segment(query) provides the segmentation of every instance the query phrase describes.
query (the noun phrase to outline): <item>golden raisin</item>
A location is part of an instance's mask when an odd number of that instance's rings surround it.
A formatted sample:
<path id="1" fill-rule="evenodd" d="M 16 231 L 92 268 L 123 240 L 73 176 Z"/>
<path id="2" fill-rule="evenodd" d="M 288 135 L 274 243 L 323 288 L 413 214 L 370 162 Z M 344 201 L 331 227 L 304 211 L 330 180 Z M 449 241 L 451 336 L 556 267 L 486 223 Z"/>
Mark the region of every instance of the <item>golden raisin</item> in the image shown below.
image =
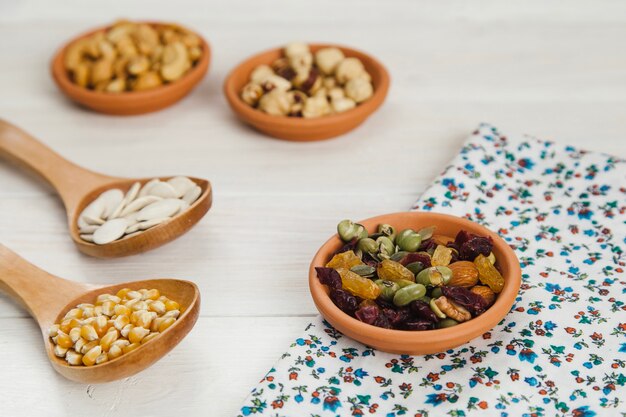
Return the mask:
<path id="1" fill-rule="evenodd" d="M 379 296 L 381 291 L 378 285 L 373 281 L 367 278 L 365 278 L 351 271 L 344 268 L 341 268 L 337 270 L 341 277 L 342 281 L 342 288 L 354 295 L 361 298 L 374 300 Z"/>
<path id="2" fill-rule="evenodd" d="M 479 278 L 482 283 L 489 286 L 493 292 L 497 294 L 501 292 L 504 286 L 504 279 L 497 269 L 491 263 L 488 258 L 481 254 L 480 254 L 475 258 L 474 263 L 479 273 Z"/>
<path id="3" fill-rule="evenodd" d="M 384 280 L 393 281 L 406 280 L 415 282 L 415 277 L 413 273 L 401 264 L 397 262 L 389 260 L 384 260 L 377 266 L 377 272 L 378 278 Z"/>
<path id="4" fill-rule="evenodd" d="M 326 264 L 326 268 L 327 267 L 335 269 L 344 268 L 348 270 L 357 265 L 363 264 L 361 260 L 352 250 L 337 254 Z"/>

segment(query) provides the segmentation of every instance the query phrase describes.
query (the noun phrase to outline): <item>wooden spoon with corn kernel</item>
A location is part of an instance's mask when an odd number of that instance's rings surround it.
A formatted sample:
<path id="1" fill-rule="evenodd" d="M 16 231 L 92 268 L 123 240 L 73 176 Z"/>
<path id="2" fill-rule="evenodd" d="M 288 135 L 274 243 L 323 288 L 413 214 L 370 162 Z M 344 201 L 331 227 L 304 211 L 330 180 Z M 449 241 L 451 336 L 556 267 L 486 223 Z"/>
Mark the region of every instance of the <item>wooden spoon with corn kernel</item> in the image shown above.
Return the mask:
<path id="1" fill-rule="evenodd" d="M 78 219 L 84 208 L 107 190 L 118 189 L 125 193 L 138 181 L 142 185 L 154 179 L 130 179 L 107 176 L 83 168 L 65 159 L 21 129 L 0 119 L 0 156 L 29 168 L 52 185 L 61 197 L 66 209 L 70 235 L 80 251 L 89 255 L 101 258 L 120 257 L 144 252 L 164 244 L 182 235 L 192 227 L 207 213 L 212 203 L 212 191 L 210 181 L 198 178 L 189 178 L 201 188 L 201 194 L 192 205 L 174 217 L 147 230 L 101 245 L 95 244 L 82 239 L 78 225 Z M 164 182 L 172 177 L 158 178 Z"/>
<path id="2" fill-rule="evenodd" d="M 44 344 L 50 361 L 55 370 L 68 379 L 83 383 L 99 383 L 112 381 L 133 375 L 152 365 L 176 346 L 193 327 L 198 318 L 200 305 L 200 294 L 196 284 L 187 281 L 171 279 L 155 279 L 129 282 L 108 286 L 100 286 L 74 282 L 52 275 L 31 264 L 4 246 L 0 244 L 0 290 L 22 305 L 38 323 L 44 339 Z M 147 344 L 114 359 L 95 366 L 71 366 L 64 360 L 54 355 L 54 345 L 49 336 L 49 328 L 62 319 L 69 310 L 82 303 L 93 303 L 100 294 L 109 293 L 114 294 L 122 288 L 137 290 L 144 288 L 153 288 L 180 304 L 181 313 L 176 321 L 170 327 Z"/>

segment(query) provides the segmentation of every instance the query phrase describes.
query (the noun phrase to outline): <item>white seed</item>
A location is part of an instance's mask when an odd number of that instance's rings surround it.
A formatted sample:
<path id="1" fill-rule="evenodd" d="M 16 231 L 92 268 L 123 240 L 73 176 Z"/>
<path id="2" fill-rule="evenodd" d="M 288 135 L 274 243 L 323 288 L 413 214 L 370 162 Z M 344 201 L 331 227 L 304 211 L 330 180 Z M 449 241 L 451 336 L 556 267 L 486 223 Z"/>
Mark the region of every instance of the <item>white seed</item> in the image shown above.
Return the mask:
<path id="1" fill-rule="evenodd" d="M 113 213 L 117 208 L 122 201 L 124 197 L 124 195 L 122 191 L 118 189 L 110 189 L 101 194 L 98 198 L 102 200 L 104 204 L 105 208 L 103 215 L 103 217 L 108 219 Z"/>
<path id="2" fill-rule="evenodd" d="M 103 218 L 96 217 L 92 217 L 88 215 L 82 215 L 81 217 L 87 225 L 101 225 L 105 223 L 105 220 L 101 219 Z"/>
<path id="3" fill-rule="evenodd" d="M 114 219 L 120 217 L 122 211 L 125 205 L 125 203 L 123 199 L 118 205 L 111 213 L 107 218 L 109 220 Z"/>
<path id="4" fill-rule="evenodd" d="M 100 227 L 98 226 L 100 225 L 88 225 L 80 228 L 79 231 L 84 234 L 91 234 Z"/>
<path id="5" fill-rule="evenodd" d="M 136 226 L 140 227 L 139 228 L 138 230 L 146 230 L 157 225 L 162 223 L 170 219 L 169 217 L 165 217 L 163 218 L 152 219 L 138 223 Z"/>
<path id="6" fill-rule="evenodd" d="M 172 185 L 165 182 L 158 182 L 151 187 L 148 194 L 151 195 L 160 197 L 165 198 L 178 198 L 177 192 Z"/>
<path id="7" fill-rule="evenodd" d="M 136 199 L 139 193 L 141 186 L 140 182 L 135 182 L 130 188 L 126 194 L 123 200 L 126 206 L 127 205 L 129 204 Z"/>
<path id="8" fill-rule="evenodd" d="M 140 230 L 141 229 L 140 224 L 142 223 L 136 223 L 132 225 L 131 225 L 126 228 L 125 233 L 126 235 L 134 233 Z"/>
<path id="9" fill-rule="evenodd" d="M 152 187 L 152 186 L 161 181 L 157 178 L 156 178 L 147 182 L 141 189 L 138 195 L 138 197 L 142 197 L 148 195 L 149 192 Z"/>
<path id="10" fill-rule="evenodd" d="M 140 197 L 135 200 L 128 205 L 122 210 L 121 215 L 123 217 L 125 217 L 144 208 L 144 207 L 161 200 L 161 197 L 153 196 L 143 196 L 145 197 Z"/>
<path id="11" fill-rule="evenodd" d="M 202 191 L 201 187 L 200 187 L 196 185 L 196 186 L 189 190 L 185 194 L 182 198 L 182 200 L 186 202 L 187 204 L 192 205 L 198 198 L 201 195 Z"/>
<path id="12" fill-rule="evenodd" d="M 118 239 L 123 236 L 125 231 L 128 226 L 127 220 L 123 218 L 116 219 L 110 220 L 103 224 L 93 235 L 93 239 L 94 243 L 101 245 L 109 243 L 114 241 Z"/>
<path id="13" fill-rule="evenodd" d="M 81 234 L 79 235 L 81 239 L 88 242 L 93 243 L 93 234 Z"/>
<path id="14" fill-rule="evenodd" d="M 89 225 L 84 219 L 85 216 L 92 218 L 101 218 L 104 212 L 105 208 L 103 202 L 98 198 L 89 204 L 82 212 L 78 220 L 78 225 L 80 229 Z"/>
<path id="15" fill-rule="evenodd" d="M 166 182 L 174 188 L 177 194 L 176 196 L 179 198 L 185 195 L 188 190 L 192 189 L 196 185 L 193 181 L 186 177 L 182 176 L 178 176 L 170 179 Z"/>
<path id="16" fill-rule="evenodd" d="M 178 212 L 181 208 L 181 203 L 179 199 L 172 198 L 168 198 L 156 202 L 145 207 L 140 211 L 136 220 L 143 221 L 172 216 Z"/>

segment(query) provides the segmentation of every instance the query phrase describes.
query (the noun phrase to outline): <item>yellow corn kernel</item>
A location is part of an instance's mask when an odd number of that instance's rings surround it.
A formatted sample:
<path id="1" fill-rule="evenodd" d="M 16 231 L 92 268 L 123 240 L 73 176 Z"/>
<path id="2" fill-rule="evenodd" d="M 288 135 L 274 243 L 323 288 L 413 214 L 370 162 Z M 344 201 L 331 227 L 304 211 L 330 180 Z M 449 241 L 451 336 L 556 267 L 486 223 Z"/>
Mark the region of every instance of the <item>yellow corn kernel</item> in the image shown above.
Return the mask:
<path id="1" fill-rule="evenodd" d="M 131 289 L 127 288 L 123 288 L 118 291 L 116 295 L 121 299 L 125 299 L 127 297 L 127 293 L 131 291 Z"/>
<path id="2" fill-rule="evenodd" d="M 93 325 L 94 328 L 97 333 L 98 337 L 102 337 L 107 332 L 108 328 L 108 320 L 106 316 L 100 316 L 98 317 L 97 317 Z"/>
<path id="3" fill-rule="evenodd" d="M 85 325 L 81 327 L 81 337 L 88 341 L 93 341 L 98 339 L 99 337 L 97 332 L 93 325 Z"/>
<path id="4" fill-rule="evenodd" d="M 110 300 L 106 300 L 102 305 L 102 310 L 103 314 L 110 317 L 114 315 L 114 309 L 117 304 Z"/>
<path id="5" fill-rule="evenodd" d="M 83 311 L 87 308 L 92 308 L 95 306 L 92 304 L 86 303 L 82 303 L 78 305 L 77 304 L 77 308 L 79 308 L 83 310 Z"/>
<path id="6" fill-rule="evenodd" d="M 132 290 L 128 292 L 127 291 L 126 298 L 129 299 L 139 299 L 139 301 L 142 297 L 142 296 L 141 292 L 137 291 L 132 291 Z"/>
<path id="7" fill-rule="evenodd" d="M 129 334 L 130 331 L 132 330 L 133 326 L 132 324 L 129 324 L 125 326 L 124 327 L 120 332 L 121 336 L 125 338 L 127 338 Z"/>
<path id="8" fill-rule="evenodd" d="M 65 318 L 66 319 L 72 319 L 70 318 L 81 319 L 83 316 L 83 310 L 79 308 L 74 308 L 72 309 L 66 313 Z"/>
<path id="9" fill-rule="evenodd" d="M 91 307 L 84 307 L 83 310 L 83 318 L 90 318 L 95 316 L 95 307 L 93 306 L 89 306 Z"/>
<path id="10" fill-rule="evenodd" d="M 122 348 L 116 345 L 112 345 L 108 351 L 107 353 L 109 361 L 110 360 L 115 359 L 123 354 Z"/>
<path id="11" fill-rule="evenodd" d="M 116 304 L 114 308 L 114 314 L 117 316 L 124 315 L 129 316 L 131 313 L 131 309 L 122 304 Z"/>
<path id="12" fill-rule="evenodd" d="M 96 363 L 96 359 L 99 357 L 102 352 L 102 348 L 98 345 L 89 350 L 88 352 L 83 355 L 82 361 L 85 366 L 92 366 Z"/>
<path id="13" fill-rule="evenodd" d="M 158 298 L 158 301 L 160 301 L 164 303 L 165 303 L 169 300 L 166 296 L 162 295 Z"/>
<path id="14" fill-rule="evenodd" d="M 129 316 L 125 315 L 119 315 L 114 321 L 114 326 L 117 330 L 121 331 L 124 327 L 130 323 L 130 321 Z"/>
<path id="15" fill-rule="evenodd" d="M 56 357 L 64 358 L 65 357 L 67 352 L 68 352 L 68 348 L 64 348 L 58 345 L 56 345 L 53 350 Z"/>
<path id="16" fill-rule="evenodd" d="M 114 329 L 112 330 L 114 331 L 110 331 L 105 334 L 100 341 L 100 345 L 102 348 L 103 352 L 108 352 L 110 348 L 112 343 L 118 339 L 119 335 L 118 331 Z"/>
<path id="17" fill-rule="evenodd" d="M 49 337 L 56 337 L 60 328 L 60 326 L 59 324 L 55 324 L 49 327 L 48 333 Z"/>
<path id="18" fill-rule="evenodd" d="M 167 318 L 178 318 L 180 314 L 180 310 L 169 310 L 171 311 L 167 311 L 162 317 Z"/>
<path id="19" fill-rule="evenodd" d="M 76 343 L 81 337 L 81 328 L 79 327 L 75 327 L 70 330 L 69 335 L 73 343 Z"/>
<path id="20" fill-rule="evenodd" d="M 83 348 L 88 342 L 84 339 L 82 337 L 76 341 L 74 345 L 74 350 L 77 352 L 82 352 Z"/>
<path id="21" fill-rule="evenodd" d="M 143 310 L 147 310 L 148 308 L 148 306 L 146 302 L 144 301 L 138 301 L 132 305 L 131 310 L 136 311 Z"/>
<path id="22" fill-rule="evenodd" d="M 57 335 L 56 344 L 62 347 L 63 348 L 70 348 L 74 345 L 69 335 L 60 330 L 59 330 Z"/>
<path id="23" fill-rule="evenodd" d="M 81 365 L 82 361 L 83 355 L 73 350 L 68 350 L 66 354 L 65 358 L 68 364 L 74 366 Z"/>
<path id="24" fill-rule="evenodd" d="M 95 341 L 88 342 L 82 346 L 80 353 L 85 354 L 95 347 L 98 346 L 99 346 L 99 342 L 97 340 L 93 340 Z"/>
<path id="25" fill-rule="evenodd" d="M 78 320 L 74 318 L 69 318 L 71 319 L 66 319 L 61 322 L 60 329 L 62 331 L 65 333 L 69 333 L 69 332 L 72 328 L 81 326 L 81 322 Z"/>
<path id="26" fill-rule="evenodd" d="M 130 344 L 122 348 L 123 353 L 126 354 L 133 351 L 134 350 L 141 346 L 140 343 L 132 343 L 134 344 Z"/>
<path id="27" fill-rule="evenodd" d="M 127 346 L 131 343 L 126 339 L 118 339 L 111 344 L 111 347 L 116 346 L 120 348 L 120 349 L 124 347 L 125 346 Z"/>
<path id="28" fill-rule="evenodd" d="M 98 305 L 94 307 L 94 316 L 97 317 L 102 315 L 102 306 L 100 305 Z"/>
<path id="29" fill-rule="evenodd" d="M 97 365 L 108 361 L 108 357 L 107 353 L 102 353 L 96 358 L 95 363 Z"/>
<path id="30" fill-rule="evenodd" d="M 159 290 L 155 289 L 151 289 L 146 291 L 142 294 L 142 300 L 146 300 L 150 299 L 151 300 L 155 300 L 159 298 L 160 297 L 160 293 Z"/>
<path id="31" fill-rule="evenodd" d="M 150 310 L 160 315 L 164 314 L 166 312 L 166 308 L 164 303 L 158 300 L 153 302 L 149 305 L 149 310 Z"/>
<path id="32" fill-rule="evenodd" d="M 133 327 L 130 331 L 128 335 L 128 339 L 131 343 L 132 344 L 136 343 L 140 343 L 142 339 L 150 333 L 150 330 L 146 329 L 142 327 Z"/>
<path id="33" fill-rule="evenodd" d="M 141 344 L 144 344 L 155 338 L 161 334 L 157 332 L 154 333 L 151 333 L 147 335 L 147 336 L 142 339 Z"/>
<path id="34" fill-rule="evenodd" d="M 173 325 L 176 320 L 177 319 L 171 318 L 165 318 L 158 328 L 158 331 L 162 333 L 163 332 Z"/>
<path id="35" fill-rule="evenodd" d="M 126 301 L 125 301 L 123 305 L 132 310 L 132 307 L 137 303 L 141 301 L 139 298 L 133 298 L 135 299 L 130 299 Z"/>
<path id="36" fill-rule="evenodd" d="M 180 305 L 176 301 L 170 300 L 166 300 L 168 301 L 164 302 L 165 306 L 167 311 L 178 310 L 180 310 Z"/>
<path id="37" fill-rule="evenodd" d="M 159 325 L 166 319 L 162 317 L 158 317 L 154 319 L 151 324 L 150 329 L 153 332 L 158 332 Z"/>
<path id="38" fill-rule="evenodd" d="M 136 326 L 139 326 L 144 328 L 149 329 L 152 321 L 158 315 L 156 314 L 157 313 L 144 311 L 139 317 L 136 323 Z"/>
<path id="39" fill-rule="evenodd" d="M 106 301 L 108 301 L 111 294 L 101 294 L 97 296 L 96 301 L 96 306 L 100 305 Z"/>
<path id="40" fill-rule="evenodd" d="M 130 316 L 130 323 L 134 325 L 136 325 L 137 322 L 140 316 L 143 312 L 141 311 L 134 311 Z"/>

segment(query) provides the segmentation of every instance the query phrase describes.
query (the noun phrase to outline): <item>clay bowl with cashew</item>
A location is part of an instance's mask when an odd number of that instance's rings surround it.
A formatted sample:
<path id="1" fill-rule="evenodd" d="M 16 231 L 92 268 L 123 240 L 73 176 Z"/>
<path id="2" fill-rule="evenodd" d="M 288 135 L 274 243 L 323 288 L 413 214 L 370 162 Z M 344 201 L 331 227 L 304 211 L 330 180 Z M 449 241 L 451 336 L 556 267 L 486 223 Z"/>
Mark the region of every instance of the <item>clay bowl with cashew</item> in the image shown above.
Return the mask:
<path id="1" fill-rule="evenodd" d="M 242 89 L 250 80 L 250 76 L 254 69 L 263 64 L 270 65 L 277 59 L 282 57 L 283 48 L 277 48 L 263 52 L 248 59 L 238 65 L 229 75 L 225 81 L 223 88 L 227 101 L 238 118 L 258 130 L 272 137 L 293 141 L 312 141 L 328 139 L 348 132 L 360 125 L 374 112 L 381 106 L 385 99 L 389 88 L 390 78 L 386 69 L 378 60 L 363 52 L 342 46 L 323 44 L 308 44 L 312 53 L 322 48 L 335 47 L 341 50 L 346 57 L 354 57 L 360 60 L 371 77 L 374 91 L 371 97 L 354 108 L 345 112 L 308 119 L 298 117 L 276 116 L 268 114 L 251 106 L 242 100 L 241 95 Z"/>
<path id="2" fill-rule="evenodd" d="M 521 271 L 519 261 L 510 246 L 495 233 L 480 225 L 469 220 L 449 215 L 424 212 L 401 212 L 374 217 L 360 222 L 370 233 L 375 232 L 378 225 L 383 223 L 392 225 L 398 230 L 409 228 L 416 230 L 424 227 L 435 226 L 437 234 L 454 237 L 461 229 L 482 236 L 490 236 L 493 240 L 493 251 L 505 282 L 504 286 L 493 305 L 480 315 L 470 320 L 451 327 L 432 330 L 415 331 L 386 329 L 367 324 L 345 313 L 336 306 L 330 298 L 328 287 L 319 282 L 315 268 L 324 266 L 331 259 L 333 254 L 344 245 L 338 235 L 331 237 L 319 250 L 311 262 L 309 273 L 309 286 L 315 305 L 324 318 L 339 331 L 351 338 L 371 347 L 390 353 L 420 355 L 439 353 L 462 345 L 492 329 L 509 313 L 518 294 L 521 282 Z"/>
<path id="3" fill-rule="evenodd" d="M 177 79 L 170 81 L 146 81 L 147 84 L 154 84 L 148 88 L 137 91 L 125 89 L 121 91 L 99 91 L 78 85 L 73 79 L 66 66 L 66 55 L 72 46 L 78 41 L 86 39 L 99 32 L 107 31 L 115 25 L 109 25 L 92 30 L 73 39 L 58 50 L 51 63 L 51 74 L 59 89 L 70 99 L 86 107 L 101 113 L 116 115 L 137 115 L 161 110 L 177 102 L 186 96 L 203 78 L 207 72 L 209 66 L 211 51 L 208 43 L 200 35 L 187 29 L 184 29 L 199 39 L 200 56 L 191 66 L 187 65 L 183 71 L 181 67 L 185 63 L 179 54 L 167 64 L 170 72 Z M 172 24 L 161 22 L 132 22 L 139 24 L 146 24 L 153 28 L 164 27 L 171 27 Z"/>

